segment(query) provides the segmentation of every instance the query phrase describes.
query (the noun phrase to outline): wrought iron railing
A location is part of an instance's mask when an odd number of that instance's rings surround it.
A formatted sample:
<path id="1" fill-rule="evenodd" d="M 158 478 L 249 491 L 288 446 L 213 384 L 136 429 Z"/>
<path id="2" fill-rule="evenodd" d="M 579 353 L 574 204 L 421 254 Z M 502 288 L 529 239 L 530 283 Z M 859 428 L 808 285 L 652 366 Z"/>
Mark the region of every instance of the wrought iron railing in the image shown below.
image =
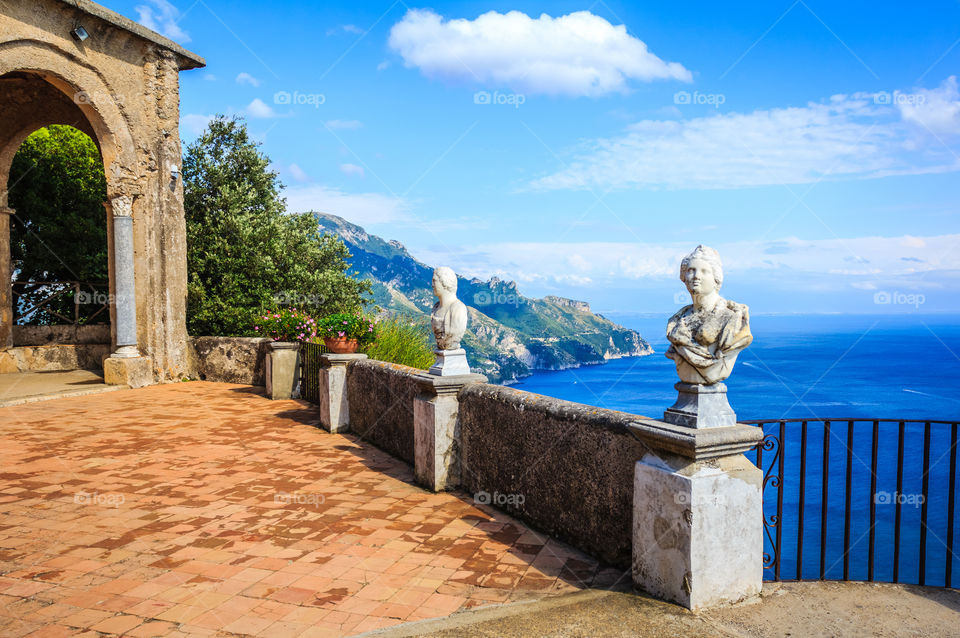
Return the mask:
<path id="1" fill-rule="evenodd" d="M 110 305 L 109 284 L 104 282 L 57 281 L 12 281 L 14 322 L 21 325 L 29 323 L 46 325 L 63 323 L 71 325 L 88 324 L 99 317 L 102 322 L 108 322 Z"/>
<path id="2" fill-rule="evenodd" d="M 300 351 L 301 369 L 300 382 L 301 398 L 314 403 L 319 403 L 320 396 L 319 371 L 321 367 L 321 355 L 328 351 L 324 344 L 316 343 L 302 342 Z"/>
<path id="3" fill-rule="evenodd" d="M 765 579 L 772 580 L 861 580 L 951 587 L 956 558 L 954 554 L 958 422 L 878 419 L 782 419 L 744 421 L 764 428 L 765 438 L 750 455 L 764 474 Z M 811 507 L 820 514 L 808 516 Z"/>

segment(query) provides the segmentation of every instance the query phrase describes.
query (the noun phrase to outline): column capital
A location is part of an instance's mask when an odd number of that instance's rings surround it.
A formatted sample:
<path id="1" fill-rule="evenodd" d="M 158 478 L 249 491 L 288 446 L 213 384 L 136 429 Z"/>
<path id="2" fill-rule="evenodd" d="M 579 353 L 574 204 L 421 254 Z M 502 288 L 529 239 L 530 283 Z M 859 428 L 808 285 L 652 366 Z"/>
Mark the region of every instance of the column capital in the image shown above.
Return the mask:
<path id="1" fill-rule="evenodd" d="M 133 213 L 132 208 L 134 197 L 129 195 L 122 195 L 108 200 L 104 205 L 113 217 L 132 217 Z"/>

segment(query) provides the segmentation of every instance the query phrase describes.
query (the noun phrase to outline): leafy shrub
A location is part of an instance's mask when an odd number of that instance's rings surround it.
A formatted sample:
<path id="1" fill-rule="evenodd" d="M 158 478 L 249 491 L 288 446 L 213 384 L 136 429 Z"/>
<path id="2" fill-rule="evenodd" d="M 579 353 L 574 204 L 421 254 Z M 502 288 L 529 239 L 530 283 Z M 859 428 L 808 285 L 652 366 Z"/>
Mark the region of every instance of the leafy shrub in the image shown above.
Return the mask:
<path id="1" fill-rule="evenodd" d="M 66 125 L 52 125 L 33 132 L 23 143 L 12 160 L 9 177 L 9 206 L 17 212 L 10 219 L 10 254 L 14 279 L 20 282 L 32 281 L 67 282 L 76 280 L 95 283 L 108 281 L 107 216 L 102 205 L 107 197 L 105 172 L 98 147 L 85 133 Z M 101 312 L 102 304 L 76 299 L 71 286 L 43 286 L 16 287 L 13 308 L 15 322 L 32 325 L 60 324 L 78 309 L 80 323 L 109 321 L 109 313 Z M 81 293 L 106 292 L 103 287 L 84 287 Z M 25 317 L 21 312 L 47 301 Z M 50 297 L 57 290 L 66 290 L 62 295 Z"/>
<path id="2" fill-rule="evenodd" d="M 377 340 L 362 350 L 372 359 L 404 365 L 420 369 L 427 369 L 434 363 L 433 338 L 426 318 L 416 318 L 408 316 L 398 315 L 381 320 L 377 325 Z"/>
<path id="3" fill-rule="evenodd" d="M 250 334 L 251 321 L 277 306 L 297 307 L 316 316 L 342 312 L 359 313 L 367 302 L 371 283 L 354 278 L 349 268 L 350 253 L 339 238 L 321 232 L 314 214 L 287 214 L 285 200 L 281 197 L 282 185 L 257 143 L 251 140 L 243 120 L 217 116 L 200 137 L 187 148 L 182 165 L 187 246 L 188 291 L 187 300 L 187 330 L 192 335 L 221 335 L 240 336 Z"/>
<path id="4" fill-rule="evenodd" d="M 275 341 L 309 341 L 317 337 L 317 322 L 306 313 L 293 308 L 280 308 L 258 317 L 254 330 L 258 335 L 271 338 Z"/>

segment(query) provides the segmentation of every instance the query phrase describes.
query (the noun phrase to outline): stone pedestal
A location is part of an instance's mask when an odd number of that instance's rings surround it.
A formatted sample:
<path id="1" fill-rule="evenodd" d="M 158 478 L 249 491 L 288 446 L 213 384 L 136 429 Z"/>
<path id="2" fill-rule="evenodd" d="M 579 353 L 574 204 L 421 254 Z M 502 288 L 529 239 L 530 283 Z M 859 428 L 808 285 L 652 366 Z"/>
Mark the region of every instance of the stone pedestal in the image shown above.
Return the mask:
<path id="1" fill-rule="evenodd" d="M 457 376 L 470 375 L 471 373 L 464 349 L 460 348 L 452 350 L 433 350 L 436 357 L 435 362 L 428 372 L 432 375 L 443 376 Z"/>
<path id="2" fill-rule="evenodd" d="M 272 399 L 285 399 L 296 398 L 299 383 L 299 343 L 293 342 L 271 342 L 268 346 L 269 351 L 265 363 L 265 380 L 267 396 Z"/>
<path id="3" fill-rule="evenodd" d="M 346 432 L 349 428 L 349 405 L 347 389 L 347 367 L 351 361 L 366 359 L 367 354 L 321 354 L 322 368 L 318 371 L 320 394 L 319 399 L 320 419 L 322 427 L 331 433 Z"/>
<path id="4" fill-rule="evenodd" d="M 678 391 L 678 397 L 676 403 L 665 411 L 663 420 L 668 423 L 689 427 L 698 428 L 727 427 L 736 425 L 736 416 L 727 399 L 727 389 L 724 383 L 718 383 L 709 385 L 691 384 L 680 382 L 674 386 Z"/>
<path id="5" fill-rule="evenodd" d="M 474 383 L 486 383 L 487 377 L 477 374 L 443 376 L 424 374 L 419 377 L 421 392 L 414 400 L 415 475 L 418 483 L 435 492 L 455 488 L 460 484 L 460 448 L 458 422 L 458 392 L 466 385 Z"/>
<path id="6" fill-rule="evenodd" d="M 153 371 L 153 363 L 151 357 L 135 356 L 120 357 L 113 355 L 103 358 L 104 383 L 111 385 L 126 385 L 132 388 L 137 388 L 153 384 L 154 380 Z"/>
<path id="7" fill-rule="evenodd" d="M 762 586 L 763 557 L 762 473 L 741 453 L 756 445 L 762 438 L 762 431 L 756 427 L 740 425 L 699 430 L 648 419 L 630 425 L 631 432 L 651 450 L 635 465 L 632 574 L 635 585 L 655 596 L 677 603 L 695 611 L 746 600 L 759 594 Z"/>

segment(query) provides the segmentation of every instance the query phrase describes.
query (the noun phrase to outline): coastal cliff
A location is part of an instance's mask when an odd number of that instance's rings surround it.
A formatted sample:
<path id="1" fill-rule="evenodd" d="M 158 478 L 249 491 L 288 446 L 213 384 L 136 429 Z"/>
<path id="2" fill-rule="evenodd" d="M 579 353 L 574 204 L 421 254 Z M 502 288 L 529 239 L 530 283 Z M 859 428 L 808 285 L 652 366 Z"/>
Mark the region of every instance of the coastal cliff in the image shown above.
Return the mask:
<path id="1" fill-rule="evenodd" d="M 535 370 L 557 370 L 602 363 L 608 359 L 652 354 L 653 350 L 638 332 L 618 325 L 592 312 L 588 303 L 555 296 L 533 299 L 525 297 L 518 291 L 516 283 L 494 277 L 487 281 L 458 277 L 458 297 L 468 308 L 470 323 L 463 345 L 467 349 L 471 366 L 495 382 L 509 383 L 529 375 Z M 417 315 L 428 314 L 434 302 L 431 284 L 433 269 L 413 258 L 402 244 L 396 241 L 387 241 L 337 216 L 315 213 L 321 231 L 338 235 L 352 253 L 351 264 L 358 276 L 372 280 L 375 303 L 386 310 Z"/>

